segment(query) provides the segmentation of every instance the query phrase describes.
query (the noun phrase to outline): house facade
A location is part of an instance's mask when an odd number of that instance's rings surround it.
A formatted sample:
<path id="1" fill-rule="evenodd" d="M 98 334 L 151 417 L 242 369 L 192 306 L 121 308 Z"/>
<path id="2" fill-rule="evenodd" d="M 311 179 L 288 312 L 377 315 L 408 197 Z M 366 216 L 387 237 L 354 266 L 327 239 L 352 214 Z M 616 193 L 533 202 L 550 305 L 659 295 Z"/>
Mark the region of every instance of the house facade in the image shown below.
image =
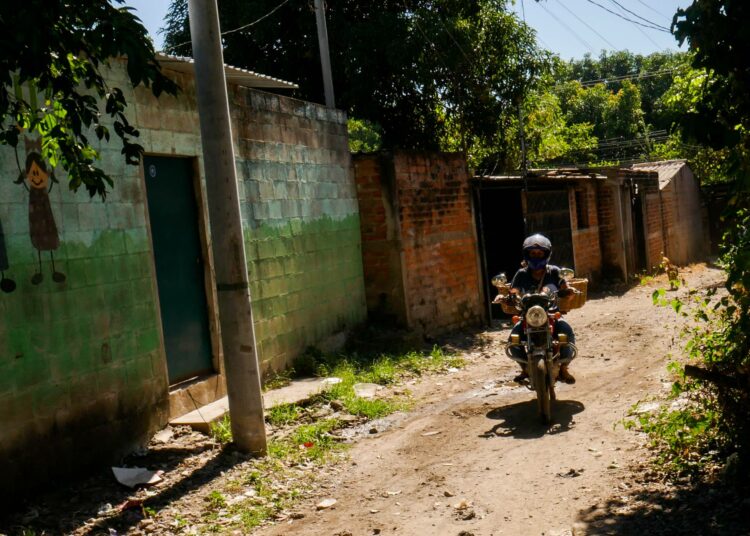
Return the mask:
<path id="1" fill-rule="evenodd" d="M 4 426 L 0 439 L 0 471 L 4 496 L 17 496 L 36 482 L 113 461 L 143 442 L 168 419 L 223 396 L 225 391 L 205 186 L 194 82 L 190 60 L 162 57 L 164 69 L 183 89 L 177 97 L 154 98 L 146 88 L 131 89 L 123 66 L 116 64 L 108 75 L 109 84 L 124 89 L 129 121 L 138 128 L 146 154 L 142 166 L 127 166 L 116 142 L 100 144 L 101 165 L 115 182 L 105 201 L 68 190 L 65 175 L 39 158 L 38 142 L 29 135 L 18 148 L 0 147 L 0 166 L 7 180 L 0 182 L 0 420 Z M 342 112 L 251 88 L 258 87 L 285 88 L 291 84 L 227 66 L 231 115 L 247 258 L 259 359 L 264 373 L 283 368 L 308 345 L 320 345 L 366 319 L 357 198 L 347 141 L 346 118 Z"/>

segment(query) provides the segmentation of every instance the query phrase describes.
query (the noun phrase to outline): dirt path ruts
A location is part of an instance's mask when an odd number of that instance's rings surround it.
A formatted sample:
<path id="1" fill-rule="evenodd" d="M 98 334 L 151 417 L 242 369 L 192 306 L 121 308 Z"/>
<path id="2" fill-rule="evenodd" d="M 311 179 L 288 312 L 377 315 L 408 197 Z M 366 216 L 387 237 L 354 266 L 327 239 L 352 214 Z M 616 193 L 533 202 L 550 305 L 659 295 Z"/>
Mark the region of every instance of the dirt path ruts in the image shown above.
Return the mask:
<path id="1" fill-rule="evenodd" d="M 507 329 L 487 332 L 488 346 L 467 353 L 468 367 L 457 374 L 433 378 L 413 387 L 417 395 L 432 400 L 387 430 L 364 439 L 353 448 L 349 468 L 321 484 L 321 492 L 302 507 L 305 517 L 262 529 L 257 534 L 348 535 L 394 534 L 417 535 L 509 535 L 567 534 L 580 518 L 579 512 L 629 487 L 629 465 L 645 456 L 641 437 L 616 425 L 634 404 L 669 387 L 665 356 L 673 349 L 679 330 L 677 317 L 669 310 L 652 306 L 650 296 L 655 286 L 636 287 L 621 295 L 612 295 L 589 301 L 585 307 L 567 315 L 576 332 L 580 354 L 571 368 L 578 380 L 573 386 L 559 384 L 554 426 L 548 431 L 538 424 L 532 392 L 511 382 L 516 366 L 502 355 L 502 343 L 507 337 Z M 697 266 L 684 274 L 693 288 L 715 283 L 721 277 L 717 271 Z M 317 512 L 314 506 L 323 496 L 338 499 L 335 507 Z"/>

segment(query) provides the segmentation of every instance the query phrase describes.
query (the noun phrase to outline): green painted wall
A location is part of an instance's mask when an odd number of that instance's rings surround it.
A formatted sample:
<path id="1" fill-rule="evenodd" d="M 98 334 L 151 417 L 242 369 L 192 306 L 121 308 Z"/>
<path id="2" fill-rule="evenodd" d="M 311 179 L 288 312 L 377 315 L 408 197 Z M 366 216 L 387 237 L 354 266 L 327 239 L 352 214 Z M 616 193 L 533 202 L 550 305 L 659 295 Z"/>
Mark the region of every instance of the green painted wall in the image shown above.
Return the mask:
<path id="1" fill-rule="evenodd" d="M 0 220 L 9 267 L 3 274 L 17 284 L 11 293 L 0 292 L 0 446 L 0 495 L 11 496 L 45 477 L 115 460 L 168 420 L 168 385 L 141 168 L 125 165 L 117 143 L 100 146 L 102 165 L 116 182 L 106 201 L 89 198 L 85 191 L 69 192 L 64 174 L 48 196 L 61 243 L 54 253 L 56 270 L 65 275 L 65 281 L 54 281 L 48 252 L 42 254 L 42 282 L 31 284 L 38 263 L 29 225 L 29 193 L 14 181 L 18 176 L 17 159 L 10 148 L 0 146 Z M 232 86 L 230 93 L 248 266 L 252 289 L 258 346 L 264 371 L 283 368 L 308 345 L 322 344 L 333 335 L 364 320 L 365 311 L 358 210 L 346 136 L 345 114 L 307 103 Z M 145 89 L 125 90 L 129 120 L 141 130 L 140 142 L 149 154 L 194 157 L 201 180 L 196 182 L 199 207 L 205 210 L 205 184 L 193 84 L 189 76 L 174 74 L 184 91 L 179 98 L 163 97 L 157 101 Z M 122 70 L 112 71 L 109 83 L 128 88 Z M 22 164 L 26 154 L 22 145 L 17 151 Z"/>
<path id="2" fill-rule="evenodd" d="M 9 268 L 3 274 L 17 285 L 12 292 L 0 292 L 0 422 L 4 423 L 0 439 L 0 466 L 3 494 L 13 495 L 44 475 L 69 472 L 78 467 L 110 461 L 133 447 L 146 434 L 165 421 L 167 402 L 167 388 L 152 274 L 151 256 L 141 197 L 129 186 L 139 181 L 136 167 L 128 170 L 113 161 L 111 168 L 119 187 L 106 202 L 68 191 L 64 175 L 48 194 L 61 245 L 53 253 L 56 271 L 65 275 L 64 281 L 54 281 L 49 252 L 42 252 L 41 283 L 31 283 L 39 265 L 32 241 L 29 219 L 29 192 L 21 185 L 12 183 L 19 173 L 13 149 L 1 147 L 0 164 L 5 180 L 0 181 L 0 218 Z M 22 166 L 26 155 L 23 145 L 18 150 Z M 115 158 L 115 152 L 104 152 L 105 158 Z M 54 463 L 52 472 L 44 460 Z"/>

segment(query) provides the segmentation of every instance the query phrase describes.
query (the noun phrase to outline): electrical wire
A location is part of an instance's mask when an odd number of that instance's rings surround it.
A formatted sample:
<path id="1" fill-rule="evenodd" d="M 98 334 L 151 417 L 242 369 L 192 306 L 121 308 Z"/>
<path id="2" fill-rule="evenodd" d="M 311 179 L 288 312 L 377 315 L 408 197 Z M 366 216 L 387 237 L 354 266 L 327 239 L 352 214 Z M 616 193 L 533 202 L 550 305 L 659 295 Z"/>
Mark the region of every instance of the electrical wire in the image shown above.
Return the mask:
<path id="1" fill-rule="evenodd" d="M 251 27 L 259 23 L 265 19 L 273 14 L 290 1 L 291 0 L 283 0 L 283 1 L 261 17 L 250 23 L 231 30 L 228 30 L 220 34 L 222 37 L 227 35 L 241 31 Z M 171 46 L 164 50 L 174 50 L 181 47 L 192 43 L 192 41 L 187 41 Z"/>
<path id="2" fill-rule="evenodd" d="M 615 76 L 607 78 L 595 79 L 580 81 L 579 82 L 582 86 L 586 87 L 603 83 L 620 82 L 618 81 L 641 79 L 656 77 L 670 74 L 681 70 L 681 68 L 673 68 L 656 71 L 635 73 L 624 75 Z"/>
<path id="3" fill-rule="evenodd" d="M 647 25 L 641 22 L 635 21 L 602 5 L 597 2 L 593 0 L 588 0 L 586 1 L 622 19 L 637 25 L 671 34 L 671 31 L 665 27 L 660 26 L 656 25 L 655 26 Z"/>
<path id="4" fill-rule="evenodd" d="M 581 18 L 570 9 L 560 0 L 557 1 L 563 9 L 564 9 L 580 22 L 602 39 L 605 43 L 611 47 L 611 49 L 616 50 L 618 47 L 615 46 L 593 27 Z"/>
<path id="5" fill-rule="evenodd" d="M 593 55 L 594 51 L 592 46 L 560 19 L 553 14 L 548 8 L 541 3 L 538 3 L 539 6 L 547 12 L 550 17 L 561 25 L 570 32 L 573 37 L 575 38 L 589 50 Z"/>
<path id="6" fill-rule="evenodd" d="M 661 27 L 659 24 L 654 22 L 639 15 L 638 14 L 622 5 L 621 3 L 616 0 L 609 0 L 614 4 L 622 10 L 626 12 L 647 23 L 656 27 Z"/>
<path id="7" fill-rule="evenodd" d="M 671 22 L 672 18 L 662 13 L 644 2 L 645 1 L 639 0 L 635 0 L 637 1 L 644 6 L 653 12 L 665 18 Z"/>

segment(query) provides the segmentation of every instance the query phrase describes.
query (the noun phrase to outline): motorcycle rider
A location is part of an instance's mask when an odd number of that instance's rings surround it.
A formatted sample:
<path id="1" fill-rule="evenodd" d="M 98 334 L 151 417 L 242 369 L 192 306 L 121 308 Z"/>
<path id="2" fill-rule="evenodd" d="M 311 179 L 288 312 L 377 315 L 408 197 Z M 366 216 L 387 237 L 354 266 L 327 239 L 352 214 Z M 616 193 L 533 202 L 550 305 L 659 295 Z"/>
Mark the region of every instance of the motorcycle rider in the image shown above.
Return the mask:
<path id="1" fill-rule="evenodd" d="M 555 292 L 568 288 L 567 284 L 560 274 L 560 268 L 549 263 L 552 247 L 551 241 L 541 234 L 534 234 L 525 239 L 522 247 L 525 266 L 518 270 L 511 283 L 511 293 L 522 295 L 528 292 Z M 563 345 L 560 349 L 560 357 L 564 361 L 561 365 L 558 379 L 568 384 L 575 384 L 575 379 L 570 373 L 568 367 L 571 350 Z M 555 324 L 554 336 L 560 333 L 567 335 L 569 342 L 574 343 L 575 337 L 571 327 L 564 319 L 558 319 Z M 525 360 L 527 355 L 523 346 L 514 346 L 510 348 L 514 356 Z M 521 339 L 525 341 L 525 334 L 522 327 L 522 321 L 518 321 L 513 327 L 511 333 L 520 335 Z M 529 376 L 527 370 L 522 365 L 522 372 L 513 379 L 517 382 L 521 382 Z"/>

